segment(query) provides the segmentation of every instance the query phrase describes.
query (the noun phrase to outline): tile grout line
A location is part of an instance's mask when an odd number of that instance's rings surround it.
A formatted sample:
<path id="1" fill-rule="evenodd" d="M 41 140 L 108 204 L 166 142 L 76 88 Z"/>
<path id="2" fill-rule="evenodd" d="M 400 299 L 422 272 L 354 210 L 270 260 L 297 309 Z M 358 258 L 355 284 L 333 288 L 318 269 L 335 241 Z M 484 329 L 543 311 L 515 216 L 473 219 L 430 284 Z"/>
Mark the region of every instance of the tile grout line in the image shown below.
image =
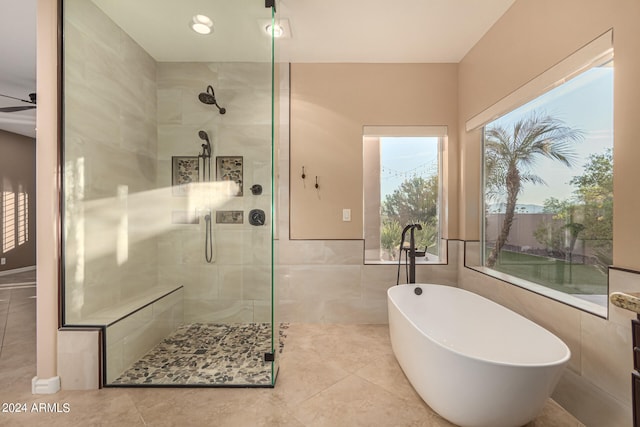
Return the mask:
<path id="1" fill-rule="evenodd" d="M 127 391 L 126 394 L 127 397 L 135 409 L 138 416 L 143 426 L 147 426 L 150 425 L 145 419 L 143 414 L 135 399 L 132 397 L 131 393 Z"/>
<path id="2" fill-rule="evenodd" d="M 313 394 L 301 401 L 296 403 L 296 407 L 310 400 L 323 393 L 329 389 L 344 381 L 350 377 L 355 375 L 355 374 L 345 371 L 341 369 L 345 374 L 345 375 L 337 380 L 333 383 L 322 389 Z M 288 402 L 287 405 L 288 407 Z"/>

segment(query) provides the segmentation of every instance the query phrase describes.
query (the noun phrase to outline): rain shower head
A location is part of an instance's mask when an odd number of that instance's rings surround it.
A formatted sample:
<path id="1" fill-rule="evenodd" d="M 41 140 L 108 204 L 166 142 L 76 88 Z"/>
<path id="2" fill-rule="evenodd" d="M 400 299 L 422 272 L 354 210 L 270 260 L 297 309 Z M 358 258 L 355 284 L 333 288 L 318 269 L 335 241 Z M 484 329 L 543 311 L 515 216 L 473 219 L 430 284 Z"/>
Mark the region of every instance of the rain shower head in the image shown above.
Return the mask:
<path id="1" fill-rule="evenodd" d="M 198 97 L 201 102 L 208 105 L 212 105 L 216 106 L 221 114 L 226 114 L 226 109 L 218 105 L 215 96 L 213 88 L 211 85 L 208 85 L 206 91 L 199 94 Z"/>
<path id="2" fill-rule="evenodd" d="M 201 103 L 212 105 L 210 104 L 217 105 L 216 99 L 215 99 L 214 95 L 207 93 L 203 92 L 198 95 L 198 97 Z M 211 88 L 211 85 L 207 87 Z"/>

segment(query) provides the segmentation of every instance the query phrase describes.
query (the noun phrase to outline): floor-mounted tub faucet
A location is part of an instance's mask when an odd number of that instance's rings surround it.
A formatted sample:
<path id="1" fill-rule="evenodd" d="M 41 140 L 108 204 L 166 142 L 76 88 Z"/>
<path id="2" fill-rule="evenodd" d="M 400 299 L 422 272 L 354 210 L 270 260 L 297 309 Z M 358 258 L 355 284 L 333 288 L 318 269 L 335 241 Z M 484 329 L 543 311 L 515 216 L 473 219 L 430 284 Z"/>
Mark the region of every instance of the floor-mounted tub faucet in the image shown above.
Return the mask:
<path id="1" fill-rule="evenodd" d="M 401 254 L 404 246 L 406 232 L 410 231 L 409 247 L 407 250 L 407 257 L 409 265 L 408 279 L 408 283 L 415 283 L 415 260 L 416 256 L 415 245 L 415 230 L 422 230 L 422 226 L 417 223 L 415 224 L 409 224 L 403 229 L 401 237 L 400 250 L 399 262 L 398 269 L 398 282 L 399 284 Z"/>

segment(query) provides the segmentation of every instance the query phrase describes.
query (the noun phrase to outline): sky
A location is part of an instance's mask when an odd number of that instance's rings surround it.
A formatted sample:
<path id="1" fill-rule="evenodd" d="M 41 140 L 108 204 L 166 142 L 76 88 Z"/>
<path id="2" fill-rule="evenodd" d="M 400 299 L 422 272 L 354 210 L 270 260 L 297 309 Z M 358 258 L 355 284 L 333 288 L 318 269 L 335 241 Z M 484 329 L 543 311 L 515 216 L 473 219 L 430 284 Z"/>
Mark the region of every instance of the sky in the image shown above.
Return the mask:
<path id="1" fill-rule="evenodd" d="M 426 178 L 438 173 L 438 137 L 383 137 L 380 144 L 381 174 L 381 200 L 384 200 L 386 195 L 391 194 L 404 181 L 415 176 Z"/>

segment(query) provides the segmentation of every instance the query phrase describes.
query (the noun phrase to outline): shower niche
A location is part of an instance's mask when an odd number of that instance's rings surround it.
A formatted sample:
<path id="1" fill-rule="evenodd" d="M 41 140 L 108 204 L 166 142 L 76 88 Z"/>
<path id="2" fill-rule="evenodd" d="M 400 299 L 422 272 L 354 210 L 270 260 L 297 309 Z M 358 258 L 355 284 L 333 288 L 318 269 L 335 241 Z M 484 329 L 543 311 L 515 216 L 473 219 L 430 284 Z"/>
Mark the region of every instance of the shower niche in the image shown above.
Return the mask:
<path id="1" fill-rule="evenodd" d="M 260 0 L 238 2 L 211 0 L 203 9 L 200 1 L 140 0 L 133 2 L 106 0 L 64 0 L 62 12 L 63 50 L 63 230 L 63 326 L 102 329 L 102 383 L 106 386 L 240 386 L 273 387 L 277 375 L 280 325 L 277 319 L 274 288 L 274 193 L 274 113 L 278 101 L 272 97 L 275 42 L 254 23 L 277 21 L 274 9 Z M 190 16 L 196 11 L 211 18 L 214 32 L 205 36 L 194 32 L 176 16 Z M 254 209 L 265 213 L 260 227 L 252 226 L 247 214 Z M 264 183 L 259 195 L 248 191 L 252 183 Z M 145 22 L 144 31 L 136 27 L 136 22 Z M 154 11 L 154 20 L 147 19 L 149 9 Z M 239 33 L 250 25 L 256 31 Z"/>

